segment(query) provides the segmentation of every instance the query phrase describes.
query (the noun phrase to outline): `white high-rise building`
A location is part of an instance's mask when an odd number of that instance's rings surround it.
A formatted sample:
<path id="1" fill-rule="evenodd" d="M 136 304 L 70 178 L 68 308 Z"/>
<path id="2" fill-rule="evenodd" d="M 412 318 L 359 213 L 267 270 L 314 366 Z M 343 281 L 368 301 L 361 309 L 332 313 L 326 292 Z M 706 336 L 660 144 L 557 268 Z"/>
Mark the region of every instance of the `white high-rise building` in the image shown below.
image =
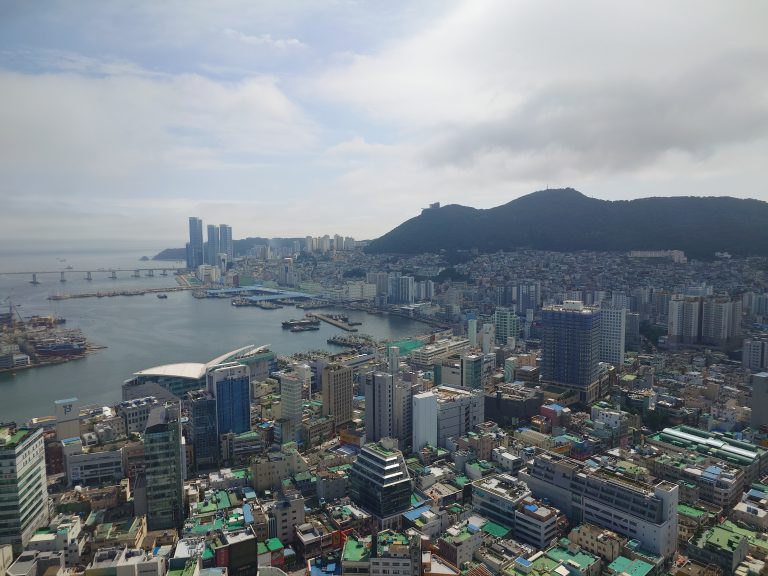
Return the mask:
<path id="1" fill-rule="evenodd" d="M 302 416 L 302 402 L 303 380 L 295 373 L 281 374 L 280 383 L 282 417 L 290 421 L 295 427 L 296 431 L 301 424 Z"/>
<path id="2" fill-rule="evenodd" d="M 477 338 L 478 334 L 477 323 L 477 319 L 472 318 L 468 320 L 468 336 L 470 347 L 474 348 L 477 347 Z"/>
<path id="3" fill-rule="evenodd" d="M 668 337 L 671 342 L 686 343 L 698 343 L 701 332 L 701 299 L 697 297 L 687 297 L 679 295 L 673 295 L 669 302 L 667 323 L 668 329 Z"/>
<path id="4" fill-rule="evenodd" d="M 439 447 L 445 448 L 447 438 L 457 438 L 468 433 L 477 425 L 484 421 L 484 394 L 482 390 L 469 390 L 446 386 L 439 386 L 433 389 L 433 393 L 437 396 L 438 409 L 437 416 L 437 443 Z"/>
<path id="5" fill-rule="evenodd" d="M 424 392 L 413 396 L 412 402 L 413 410 L 413 422 L 412 449 L 415 453 L 420 450 L 426 445 L 437 447 L 437 417 L 438 411 L 437 396 L 431 392 Z"/>
<path id="6" fill-rule="evenodd" d="M 11 544 L 15 555 L 21 553 L 37 529 L 48 525 L 49 514 L 43 434 L 42 429 L 15 428 L 7 426 L 0 428 L 0 477 L 3 479 L 0 488 L 0 544 Z"/>
<path id="7" fill-rule="evenodd" d="M 623 365 L 624 361 L 626 330 L 626 308 L 601 308 L 600 313 L 600 361 L 609 363 L 619 368 Z"/>

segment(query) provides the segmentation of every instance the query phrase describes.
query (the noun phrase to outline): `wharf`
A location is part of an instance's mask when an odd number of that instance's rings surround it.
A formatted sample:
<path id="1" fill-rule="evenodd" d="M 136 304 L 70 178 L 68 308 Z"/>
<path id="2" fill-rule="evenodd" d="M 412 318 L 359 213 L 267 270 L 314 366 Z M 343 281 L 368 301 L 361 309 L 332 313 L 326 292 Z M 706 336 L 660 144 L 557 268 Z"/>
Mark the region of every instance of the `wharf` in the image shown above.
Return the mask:
<path id="1" fill-rule="evenodd" d="M 123 296 L 129 296 L 144 295 L 150 293 L 162 293 L 184 291 L 194 289 L 190 286 L 179 286 L 177 287 L 157 288 L 135 289 L 114 290 L 93 292 L 55 294 L 48 296 L 47 300 L 62 300 L 84 298 L 97 298 Z"/>
<path id="2" fill-rule="evenodd" d="M 317 313 L 307 313 L 305 316 L 315 318 L 322 321 L 339 328 L 348 332 L 357 332 L 358 329 L 346 322 L 337 319 L 330 316 Z"/>

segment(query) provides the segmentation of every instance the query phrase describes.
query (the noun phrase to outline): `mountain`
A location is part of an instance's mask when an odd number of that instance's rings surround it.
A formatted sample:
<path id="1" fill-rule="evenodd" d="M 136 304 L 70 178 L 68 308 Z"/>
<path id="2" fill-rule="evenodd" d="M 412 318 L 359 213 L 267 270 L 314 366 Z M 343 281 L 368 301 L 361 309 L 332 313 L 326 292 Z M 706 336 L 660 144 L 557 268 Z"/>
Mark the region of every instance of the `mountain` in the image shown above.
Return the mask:
<path id="1" fill-rule="evenodd" d="M 425 209 L 420 215 L 405 222 L 369 244 L 367 251 L 373 253 L 415 253 L 477 249 L 483 252 L 524 248 L 557 251 L 618 251 L 678 249 L 693 257 L 708 258 L 718 251 L 726 251 L 734 255 L 768 255 L 768 203 L 756 200 L 725 197 L 656 197 L 625 201 L 609 201 L 590 198 L 571 188 L 534 192 L 492 209 L 478 209 L 457 205 Z"/>

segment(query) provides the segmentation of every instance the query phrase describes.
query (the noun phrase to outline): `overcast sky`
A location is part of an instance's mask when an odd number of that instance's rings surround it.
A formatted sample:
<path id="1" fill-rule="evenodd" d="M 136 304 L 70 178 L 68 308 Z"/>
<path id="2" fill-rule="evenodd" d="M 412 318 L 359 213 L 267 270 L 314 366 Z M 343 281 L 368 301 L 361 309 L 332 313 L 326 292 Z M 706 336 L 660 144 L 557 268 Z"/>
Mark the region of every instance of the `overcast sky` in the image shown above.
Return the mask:
<path id="1" fill-rule="evenodd" d="M 147 2 L 5 0 L 0 3 L 0 246 L 99 246 L 148 247 L 184 246 L 188 215 L 233 226 L 235 237 L 340 234 L 369 239 L 382 234 L 435 201 L 489 208 L 542 188 L 571 186 L 600 199 L 626 199 L 654 195 L 728 195 L 768 200 L 768 1 L 674 1 L 392 1 L 319 0 L 314 2 L 190 0 Z"/>

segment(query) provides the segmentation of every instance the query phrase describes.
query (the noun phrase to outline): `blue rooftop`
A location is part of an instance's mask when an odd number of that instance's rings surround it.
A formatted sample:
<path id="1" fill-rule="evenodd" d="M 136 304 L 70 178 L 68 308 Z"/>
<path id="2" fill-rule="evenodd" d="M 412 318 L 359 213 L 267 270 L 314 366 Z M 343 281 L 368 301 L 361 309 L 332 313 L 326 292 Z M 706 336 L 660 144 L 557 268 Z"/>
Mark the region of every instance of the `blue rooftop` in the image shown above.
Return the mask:
<path id="1" fill-rule="evenodd" d="M 403 513 L 403 516 L 410 521 L 414 521 L 422 514 L 432 508 L 428 505 L 426 505 Z"/>

